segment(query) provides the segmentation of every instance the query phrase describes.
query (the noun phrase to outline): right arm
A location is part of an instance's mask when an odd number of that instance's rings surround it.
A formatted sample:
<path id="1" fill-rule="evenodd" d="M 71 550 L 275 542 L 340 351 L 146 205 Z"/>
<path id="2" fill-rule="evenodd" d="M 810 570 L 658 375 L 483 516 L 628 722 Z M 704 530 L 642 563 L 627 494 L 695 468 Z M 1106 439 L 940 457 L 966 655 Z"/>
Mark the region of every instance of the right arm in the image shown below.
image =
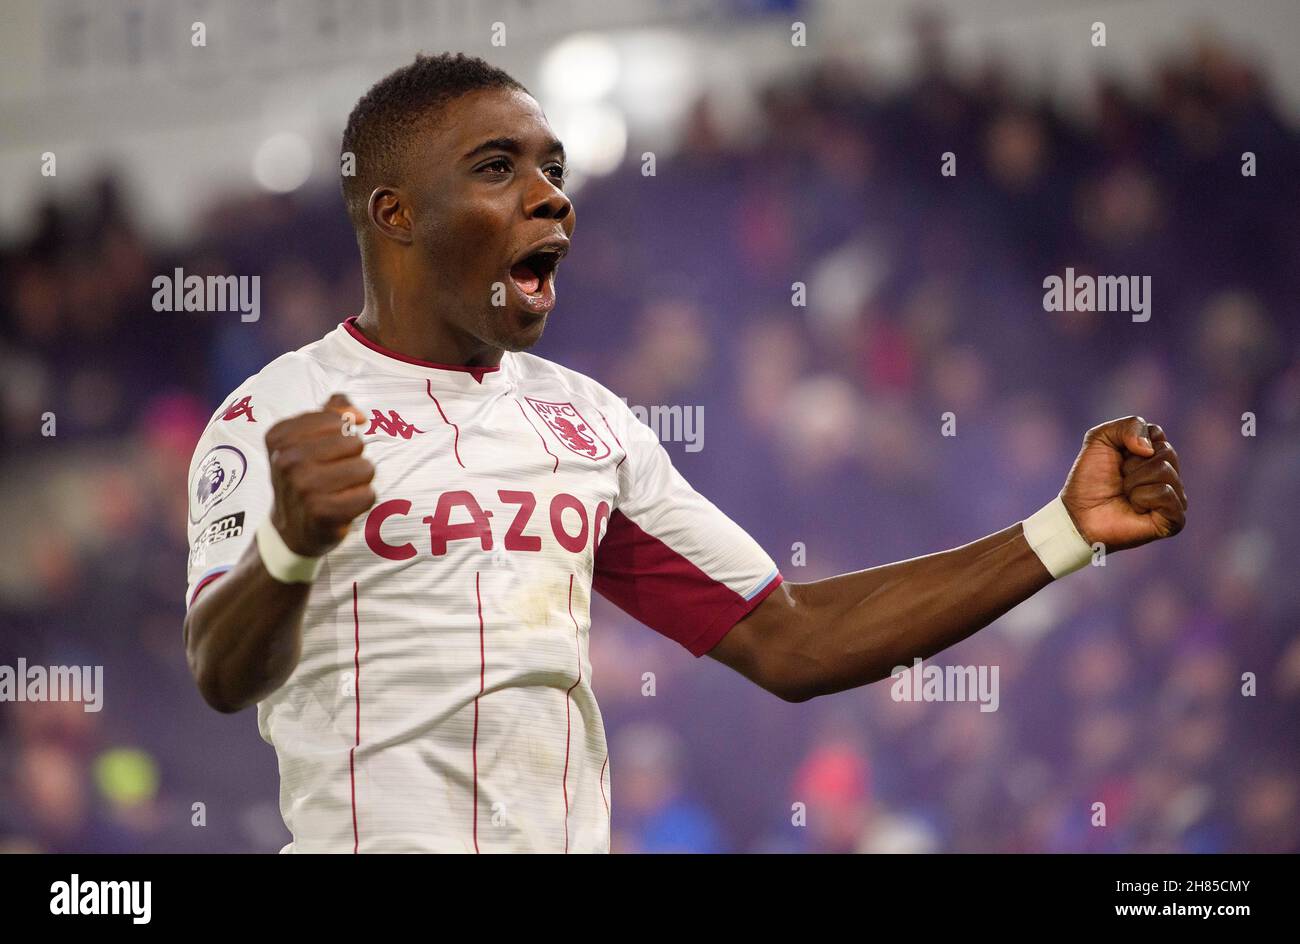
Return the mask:
<path id="1" fill-rule="evenodd" d="M 302 623 L 311 584 L 280 582 L 267 571 L 255 540 L 250 542 L 234 567 L 201 593 L 189 608 L 183 624 L 187 661 L 202 696 L 216 711 L 234 712 L 259 702 L 280 687 L 296 668 L 302 648 Z M 373 465 L 362 456 L 363 443 L 359 435 L 344 435 L 342 417 L 360 423 L 361 415 L 343 396 L 335 393 L 322 411 L 303 414 L 275 424 L 265 437 L 274 497 L 270 520 L 289 549 L 305 557 L 320 557 L 339 544 L 348 532 L 351 522 L 374 504 Z"/>

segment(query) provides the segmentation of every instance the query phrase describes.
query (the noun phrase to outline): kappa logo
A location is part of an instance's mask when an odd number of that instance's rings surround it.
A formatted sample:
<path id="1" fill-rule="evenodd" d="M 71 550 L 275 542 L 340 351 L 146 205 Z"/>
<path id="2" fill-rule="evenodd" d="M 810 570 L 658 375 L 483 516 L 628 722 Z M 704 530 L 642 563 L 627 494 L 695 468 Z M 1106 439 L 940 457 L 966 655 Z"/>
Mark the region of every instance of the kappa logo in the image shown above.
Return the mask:
<path id="1" fill-rule="evenodd" d="M 243 482 L 247 469 L 247 462 L 242 452 L 234 447 L 223 445 L 212 448 L 198 464 L 190 484 L 189 497 L 189 516 L 192 523 L 198 524 L 213 507 L 228 497 Z"/>
<path id="2" fill-rule="evenodd" d="M 384 416 L 380 410 L 373 408 L 370 426 L 366 431 L 365 435 L 381 432 L 393 437 L 400 437 L 405 440 L 410 440 L 414 434 L 421 434 L 428 431 L 422 430 L 404 420 L 396 410 L 390 410 L 388 418 Z"/>
<path id="3" fill-rule="evenodd" d="M 252 396 L 248 395 L 237 401 L 232 402 L 226 409 L 221 417 L 222 421 L 230 421 L 238 418 L 242 416 L 249 422 L 256 422 L 253 412 L 252 402 Z"/>
<path id="4" fill-rule="evenodd" d="M 611 454 L 610 448 L 571 402 L 550 402 L 524 397 L 536 413 L 543 419 L 559 441 L 571 451 L 594 460 L 600 460 Z"/>

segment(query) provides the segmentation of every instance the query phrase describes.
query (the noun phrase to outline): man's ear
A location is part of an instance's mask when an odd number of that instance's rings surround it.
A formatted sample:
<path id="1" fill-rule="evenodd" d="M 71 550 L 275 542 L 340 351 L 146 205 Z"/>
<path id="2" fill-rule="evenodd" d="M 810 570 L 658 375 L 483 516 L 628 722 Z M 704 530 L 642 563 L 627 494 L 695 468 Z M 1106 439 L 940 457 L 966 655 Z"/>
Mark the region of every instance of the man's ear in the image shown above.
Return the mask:
<path id="1" fill-rule="evenodd" d="M 367 210 L 370 222 L 382 236 L 400 243 L 409 245 L 412 241 L 413 222 L 410 211 L 410 203 L 406 195 L 398 189 L 387 187 L 379 187 L 370 194 Z"/>

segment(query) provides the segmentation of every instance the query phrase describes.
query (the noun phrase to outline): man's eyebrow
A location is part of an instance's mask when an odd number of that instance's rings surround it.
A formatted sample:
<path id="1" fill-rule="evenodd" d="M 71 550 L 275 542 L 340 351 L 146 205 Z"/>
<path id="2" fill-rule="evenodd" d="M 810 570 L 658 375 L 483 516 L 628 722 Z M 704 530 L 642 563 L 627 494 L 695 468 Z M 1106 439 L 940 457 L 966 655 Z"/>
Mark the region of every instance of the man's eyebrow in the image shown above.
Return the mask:
<path id="1" fill-rule="evenodd" d="M 525 151 L 525 147 L 519 139 L 507 136 L 493 138 L 483 142 L 465 154 L 463 159 L 467 160 L 485 152 L 494 151 L 503 151 L 517 156 Z M 543 144 L 544 153 L 551 154 L 558 154 L 561 160 L 565 160 L 565 151 L 563 145 L 558 139 L 548 138 Z"/>

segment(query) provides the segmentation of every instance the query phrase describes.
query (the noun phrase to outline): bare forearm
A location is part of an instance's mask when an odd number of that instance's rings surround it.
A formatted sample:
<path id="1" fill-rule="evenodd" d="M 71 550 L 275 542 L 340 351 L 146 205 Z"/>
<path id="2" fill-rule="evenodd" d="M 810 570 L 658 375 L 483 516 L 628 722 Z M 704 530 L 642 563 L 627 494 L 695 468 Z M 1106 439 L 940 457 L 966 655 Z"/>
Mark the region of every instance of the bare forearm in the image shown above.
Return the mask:
<path id="1" fill-rule="evenodd" d="M 800 700 L 861 686 L 888 676 L 897 665 L 910 665 L 914 657 L 926 658 L 969 636 L 1045 586 L 1052 579 L 1023 536 L 1019 523 L 967 545 L 935 554 L 803 584 L 785 584 L 768 598 L 775 604 L 758 621 L 744 620 L 717 648 L 724 663 L 727 649 L 761 654 L 762 664 L 732 665 L 790 700 Z"/>
<path id="2" fill-rule="evenodd" d="M 806 584 L 784 583 L 727 633 L 709 654 L 778 696 L 794 702 L 875 682 L 918 657 L 926 658 L 966 638 L 1042 588 L 1053 578 L 1085 565 L 1098 545 L 1111 553 L 1177 535 L 1184 527 L 1187 501 L 1179 470 L 1179 457 L 1161 427 L 1131 415 L 1090 428 L 1058 498 L 1026 520 L 1031 530 L 1032 546 L 1021 523 L 949 551 Z"/>
<path id="3" fill-rule="evenodd" d="M 303 583 L 284 584 L 269 576 L 253 542 L 232 570 L 205 590 L 187 613 L 184 629 L 188 664 L 203 696 L 211 706 L 222 712 L 238 711 L 263 699 L 286 681 L 297 665 L 301 652 L 302 620 L 311 585 Z"/>

